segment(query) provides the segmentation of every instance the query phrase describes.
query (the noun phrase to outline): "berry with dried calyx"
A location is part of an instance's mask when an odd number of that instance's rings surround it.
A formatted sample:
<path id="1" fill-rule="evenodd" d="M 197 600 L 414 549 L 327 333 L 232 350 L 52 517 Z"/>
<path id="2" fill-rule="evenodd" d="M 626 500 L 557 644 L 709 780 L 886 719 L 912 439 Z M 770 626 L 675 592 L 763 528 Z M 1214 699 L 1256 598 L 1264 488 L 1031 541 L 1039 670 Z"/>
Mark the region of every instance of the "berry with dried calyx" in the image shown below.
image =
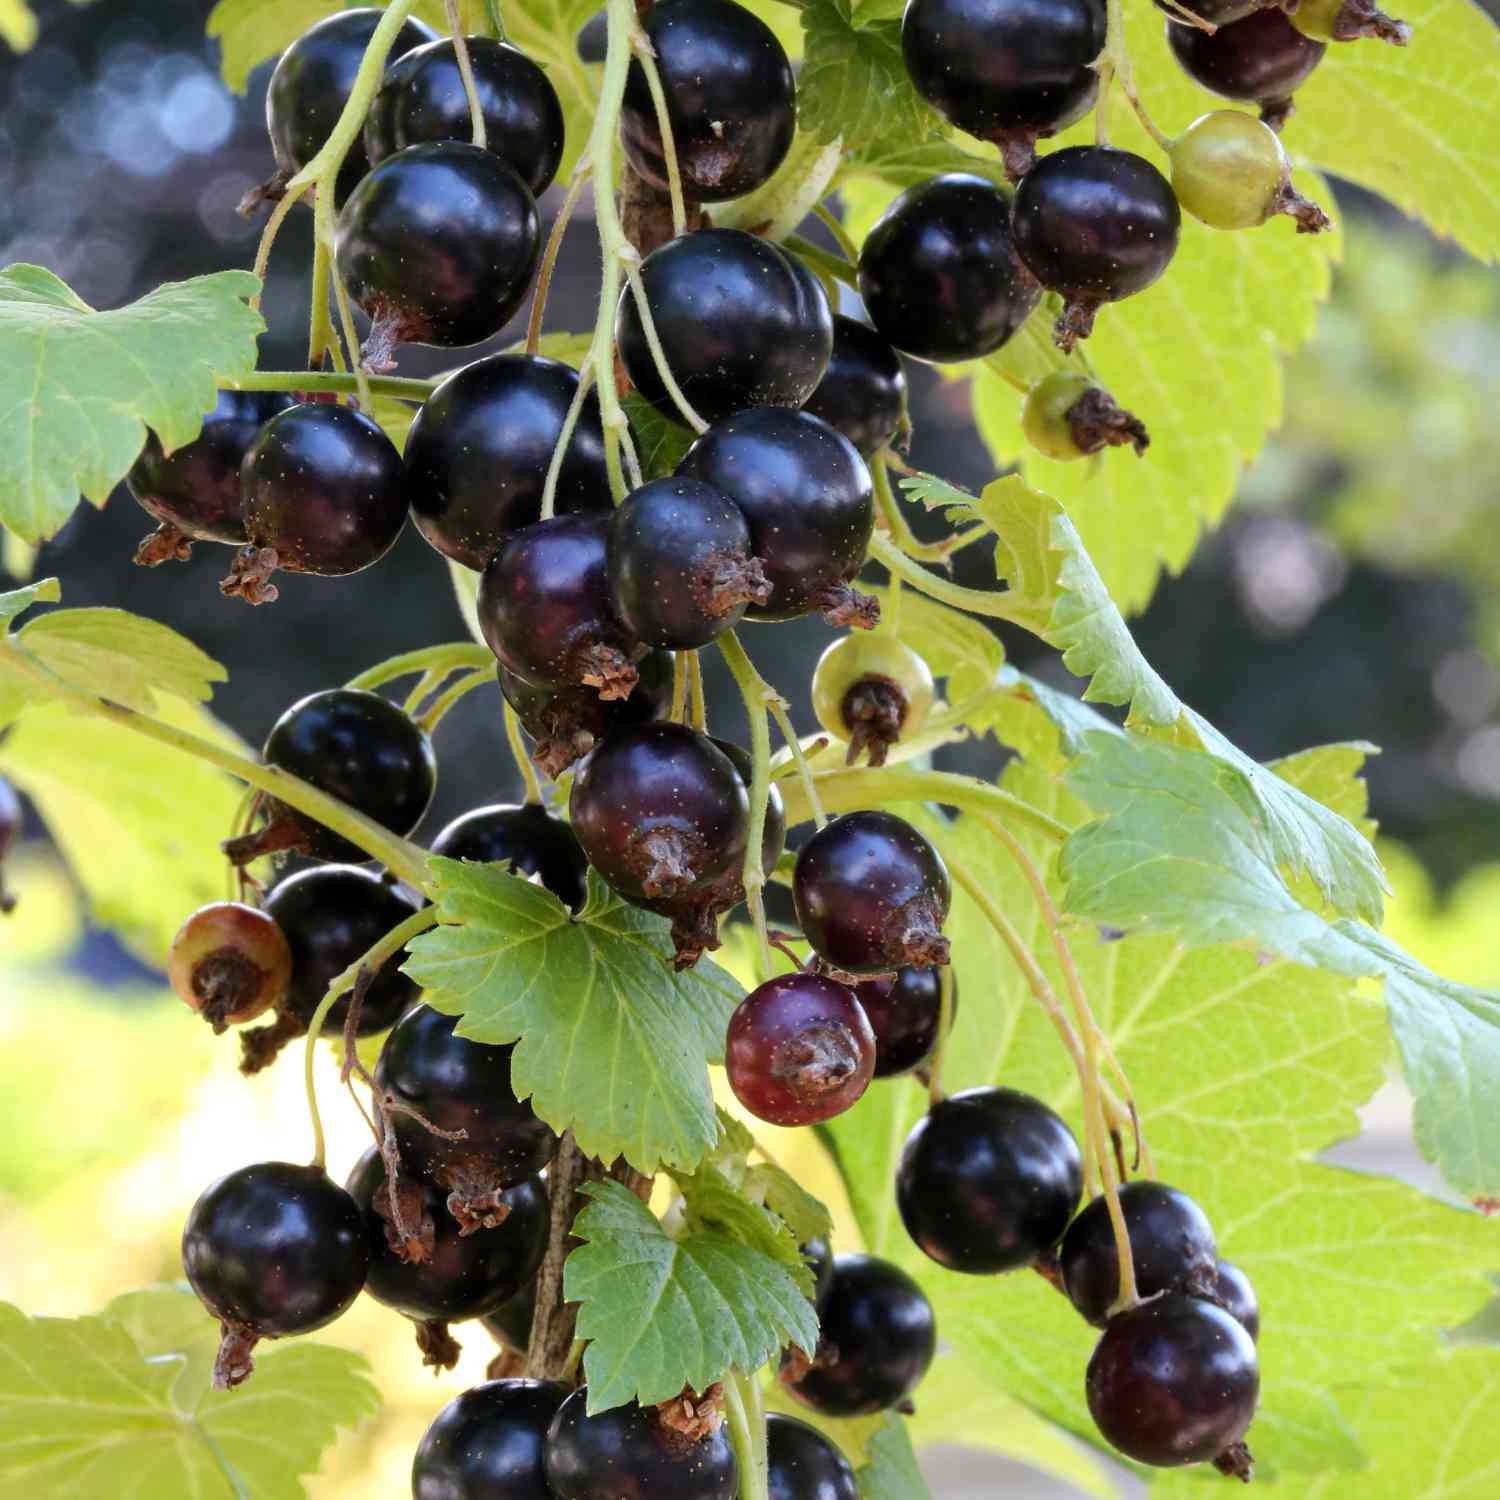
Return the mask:
<path id="1" fill-rule="evenodd" d="M 1058 370 L 1041 379 L 1028 393 L 1022 406 L 1022 432 L 1032 446 L 1045 457 L 1064 462 L 1081 459 L 1102 450 L 1105 446 L 1133 445 L 1138 455 L 1144 453 L 1150 442 L 1146 427 L 1130 412 L 1118 406 L 1109 393 L 1082 372 Z"/>
<path id="2" fill-rule="evenodd" d="M 1386 14 L 1371 0 L 1300 0 L 1299 4 L 1287 10 L 1293 25 L 1305 35 L 1318 41 L 1346 43 L 1365 38 L 1373 38 L 1398 46 L 1408 46 L 1412 33 L 1411 25 Z"/>
<path id="3" fill-rule="evenodd" d="M 178 995 L 217 1032 L 254 1019 L 283 1001 L 291 980 L 292 953 L 280 928 L 268 914 L 246 904 L 225 902 L 202 907 L 186 921 L 174 939 L 168 954 L 168 977 Z"/>
<path id="4" fill-rule="evenodd" d="M 1292 185 L 1290 163 L 1278 137 L 1268 125 L 1239 110 L 1221 110 L 1196 119 L 1170 147 L 1173 188 L 1183 209 L 1214 228 L 1230 230 L 1256 227 L 1281 213 L 1293 217 L 1299 233 L 1314 233 L 1332 228 L 1329 217 L 1316 203 L 1298 193 Z"/>
<path id="5" fill-rule="evenodd" d="M 878 632 L 848 636 L 830 645 L 815 666 L 812 682 L 813 708 L 823 728 L 848 745 L 846 764 L 853 765 L 866 751 L 871 766 L 884 765 L 891 746 L 920 732 L 936 698 L 933 675 L 921 656 L 893 635 Z"/>

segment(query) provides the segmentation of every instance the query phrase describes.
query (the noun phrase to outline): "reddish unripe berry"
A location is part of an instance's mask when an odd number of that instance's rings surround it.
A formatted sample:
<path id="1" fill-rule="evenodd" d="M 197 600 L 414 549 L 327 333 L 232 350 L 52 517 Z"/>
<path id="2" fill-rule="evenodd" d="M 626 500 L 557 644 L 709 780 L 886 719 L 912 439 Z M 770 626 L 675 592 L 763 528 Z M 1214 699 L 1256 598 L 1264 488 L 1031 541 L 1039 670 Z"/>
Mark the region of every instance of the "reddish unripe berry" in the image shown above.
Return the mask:
<path id="1" fill-rule="evenodd" d="M 275 920 L 259 909 L 244 904 L 227 902 L 204 906 L 188 918 L 173 940 L 168 959 L 168 977 L 178 995 L 219 1033 L 228 1027 L 250 1021 L 282 1001 L 290 983 L 293 958 L 285 936 Z"/>

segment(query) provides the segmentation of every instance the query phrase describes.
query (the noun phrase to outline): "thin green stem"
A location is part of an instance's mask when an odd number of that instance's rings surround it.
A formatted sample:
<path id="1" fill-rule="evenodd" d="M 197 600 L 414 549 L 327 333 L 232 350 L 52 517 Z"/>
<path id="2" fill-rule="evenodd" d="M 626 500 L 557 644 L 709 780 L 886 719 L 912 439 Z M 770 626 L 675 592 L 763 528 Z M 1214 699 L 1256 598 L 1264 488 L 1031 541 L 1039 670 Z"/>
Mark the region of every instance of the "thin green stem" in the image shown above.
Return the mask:
<path id="1" fill-rule="evenodd" d="M 859 250 L 843 224 L 826 204 L 821 202 L 814 206 L 813 212 L 834 237 L 846 260 L 852 265 L 857 264 L 859 257 Z"/>
<path id="2" fill-rule="evenodd" d="M 227 383 L 231 388 L 248 391 L 304 391 L 312 393 L 350 394 L 356 392 L 359 384 L 356 375 L 347 372 L 258 370 L 244 374 Z M 371 375 L 366 377 L 366 386 L 372 395 L 381 395 L 422 403 L 430 396 L 437 382 L 433 380 Z"/>
<path id="3" fill-rule="evenodd" d="M 273 246 L 281 227 L 291 210 L 307 190 L 305 185 L 294 189 L 289 188 L 279 202 L 275 204 L 269 217 L 258 245 L 253 270 L 260 284 L 250 302 L 252 308 L 259 311 Z"/>
<path id="4" fill-rule="evenodd" d="M 488 666 L 460 677 L 435 699 L 423 714 L 419 724 L 426 733 L 431 734 L 454 706 L 471 692 L 494 683 L 495 675 L 493 668 Z"/>
<path id="5" fill-rule="evenodd" d="M 470 112 L 472 131 L 472 144 L 481 149 L 488 148 L 487 129 L 474 75 L 465 32 L 465 27 L 458 0 L 445 0 L 445 11 Z"/>
<path id="6" fill-rule="evenodd" d="M 790 718 L 783 700 L 773 695 L 770 710 L 778 725 L 790 753 L 797 767 L 808 802 L 808 809 L 816 827 L 821 828 L 826 824 L 827 818 L 813 773 L 803 751 L 801 741 Z"/>
<path id="7" fill-rule="evenodd" d="M 656 327 L 639 267 L 639 257 L 632 251 L 628 257 L 622 257 L 626 275 L 636 304 L 643 332 L 658 373 L 666 390 L 686 423 L 692 430 L 700 435 L 708 430 L 708 424 L 699 414 L 683 392 L 672 371 Z"/>
<path id="8" fill-rule="evenodd" d="M 403 704 L 403 710 L 409 717 L 416 718 L 419 714 L 422 706 L 433 692 L 434 694 L 451 673 L 449 668 L 427 670 L 423 673 L 416 684 L 411 690 Z"/>
<path id="9" fill-rule="evenodd" d="M 348 292 L 335 259 L 330 259 L 329 273 L 344 339 L 348 360 L 354 374 L 360 407 L 368 411 L 371 405 L 370 375 L 365 367 Z M 331 257 L 335 231 L 333 194 L 330 180 L 319 186 L 314 207 L 314 230 L 316 238 L 327 247 Z"/>
<path id="10" fill-rule="evenodd" d="M 930 1105 L 935 1106 L 943 1100 L 942 1083 L 943 1064 L 953 1021 L 953 1006 L 954 984 L 951 966 L 943 966 L 939 972 L 940 998 L 937 1039 L 928 1064 Z"/>
<path id="11" fill-rule="evenodd" d="M 594 366 L 592 351 L 585 358 L 578 372 L 578 383 L 566 414 L 550 459 L 541 500 L 540 520 L 552 520 L 555 514 L 556 493 L 563 464 L 581 415 L 586 398 L 594 382 Z"/>
<path id="12" fill-rule="evenodd" d="M 1108 136 L 1107 104 L 1112 82 L 1116 81 L 1147 132 L 1164 152 L 1170 152 L 1172 141 L 1153 121 L 1137 92 L 1125 34 L 1122 0 L 1107 0 L 1107 39 L 1104 53 L 1098 65 L 1100 81 L 1096 135 L 1099 144 L 1106 144 Z"/>
<path id="13" fill-rule="evenodd" d="M 910 526 L 890 483 L 889 472 L 890 454 L 884 451 L 870 466 L 879 510 L 893 541 L 909 559 L 927 562 L 943 562 L 990 532 L 990 528 L 981 522 L 930 544 L 920 540 Z"/>
<path id="14" fill-rule="evenodd" d="M 674 659 L 674 681 L 672 699 L 669 717 L 673 723 L 685 723 L 687 710 L 689 661 L 693 653 L 686 651 L 678 651 Z"/>
<path id="15" fill-rule="evenodd" d="M 769 1500 L 768 1460 L 765 1424 L 758 1393 L 752 1390 L 754 1376 L 745 1376 L 736 1369 L 726 1373 L 723 1386 L 730 1435 L 738 1463 L 740 1482 L 738 1500 Z"/>
<path id="16" fill-rule="evenodd" d="M 701 657 L 698 651 L 688 652 L 689 662 L 688 668 L 691 705 L 692 727 L 700 733 L 706 733 L 707 725 L 707 714 Z"/>
<path id="17" fill-rule="evenodd" d="M 307 363 L 310 371 L 317 370 L 322 366 L 325 351 L 337 346 L 329 314 L 330 286 L 330 248 L 320 240 L 315 238 L 311 296 L 309 343 Z"/>
<path id="18" fill-rule="evenodd" d="M 751 231 L 775 242 L 785 242 L 825 197 L 843 161 L 843 138 L 824 143 L 811 131 L 799 131 L 783 163 L 766 183 L 743 197 L 715 207 L 712 220 L 716 226 Z"/>
<path id="19" fill-rule="evenodd" d="M 792 250 L 811 267 L 858 291 L 858 274 L 855 265 L 831 254 L 799 235 L 791 234 L 783 242 L 788 249 Z"/>
<path id="20" fill-rule="evenodd" d="M 446 673 L 454 670 L 487 668 L 493 671 L 495 659 L 485 646 L 476 644 L 457 642 L 423 648 L 387 659 L 352 678 L 346 685 L 352 689 L 372 690 L 402 677 L 432 671 Z"/>
<path id="21" fill-rule="evenodd" d="M 750 729 L 752 776 L 749 790 L 750 821 L 743 867 L 742 880 L 757 939 L 761 966 L 767 973 L 772 963 L 762 893 L 766 879 L 761 857 L 770 786 L 770 738 L 767 711 L 775 694 L 757 671 L 732 630 L 719 637 L 718 645 L 742 695 Z"/>
<path id="22" fill-rule="evenodd" d="M 552 278 L 569 222 L 590 175 L 586 158 L 580 160 L 575 169 L 566 194 L 550 232 L 538 273 L 531 307 L 525 344 L 526 352 L 534 354 L 538 350 Z"/>
<path id="23" fill-rule="evenodd" d="M 679 161 L 665 92 L 656 59 L 656 54 L 644 29 L 637 24 L 632 35 L 633 50 L 646 78 L 655 111 L 664 162 L 666 167 L 674 237 L 679 237 L 686 232 L 686 210 Z"/>
<path id="24" fill-rule="evenodd" d="M 543 801 L 539 780 L 533 763 L 525 747 L 518 715 L 508 702 L 504 704 L 504 721 L 508 743 L 515 763 L 525 785 L 525 804 L 541 806 Z"/>
<path id="25" fill-rule="evenodd" d="M 1006 604 L 1006 593 L 980 590 L 960 585 L 936 576 L 915 562 L 888 536 L 878 533 L 872 539 L 869 554 L 919 592 L 939 601 L 965 611 L 1024 624 L 1017 616 L 1017 611 Z"/>

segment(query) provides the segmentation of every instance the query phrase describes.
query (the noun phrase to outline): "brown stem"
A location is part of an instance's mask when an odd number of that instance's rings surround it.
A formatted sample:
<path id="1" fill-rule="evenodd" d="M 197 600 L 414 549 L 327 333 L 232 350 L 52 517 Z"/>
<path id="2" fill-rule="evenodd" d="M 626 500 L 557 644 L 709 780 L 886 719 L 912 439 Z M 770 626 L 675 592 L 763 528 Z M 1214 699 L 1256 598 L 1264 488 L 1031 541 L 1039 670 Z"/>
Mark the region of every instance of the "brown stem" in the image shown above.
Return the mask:
<path id="1" fill-rule="evenodd" d="M 585 1182 L 603 1180 L 604 1169 L 584 1156 L 570 1131 L 564 1134 L 557 1154 L 549 1168 L 550 1216 L 548 1247 L 537 1277 L 536 1303 L 528 1347 L 527 1376 L 539 1379 L 558 1379 L 566 1367 L 574 1338 L 576 1307 L 563 1301 L 563 1267 L 567 1256 L 576 1243 L 571 1234 L 572 1224 L 586 1201 L 577 1192 Z"/>

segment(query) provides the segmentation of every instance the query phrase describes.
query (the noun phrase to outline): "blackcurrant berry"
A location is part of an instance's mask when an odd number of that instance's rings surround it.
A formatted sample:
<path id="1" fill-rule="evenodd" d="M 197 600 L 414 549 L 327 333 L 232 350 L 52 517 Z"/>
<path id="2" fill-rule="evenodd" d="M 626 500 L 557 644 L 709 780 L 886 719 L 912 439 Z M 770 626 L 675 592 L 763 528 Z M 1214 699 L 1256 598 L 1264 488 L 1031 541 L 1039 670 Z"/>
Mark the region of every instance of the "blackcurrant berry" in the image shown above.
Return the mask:
<path id="1" fill-rule="evenodd" d="M 772 782 L 768 790 L 767 805 L 762 843 L 762 868 L 768 876 L 776 866 L 785 848 L 787 829 L 784 800 L 778 787 Z M 729 758 L 748 793 L 753 779 L 753 760 L 744 748 L 729 741 L 710 736 L 712 743 Z"/>
<path id="2" fill-rule="evenodd" d="M 569 799 L 572 825 L 591 864 L 613 888 L 630 900 L 672 898 L 706 884 L 743 862 L 750 821 L 747 789 L 729 758 L 704 736 L 680 724 L 649 724 L 621 730 L 600 743 L 577 772 Z"/>
<path id="3" fill-rule="evenodd" d="M 678 477 L 653 480 L 632 493 L 613 513 L 609 531 L 609 574 L 616 612 L 636 638 L 651 646 L 686 650 L 704 646 L 742 619 L 748 604 L 766 605 L 772 591 L 759 560 L 752 556 L 749 524 L 733 501 L 701 480 Z"/>
<path id="4" fill-rule="evenodd" d="M 953 1095 L 934 1106 L 912 1131 L 904 1146 L 897 1173 L 897 1203 L 908 1233 L 923 1252 L 946 1269 L 974 1274 L 997 1274 L 1030 1265 L 1060 1239 L 1083 1191 L 1082 1157 L 1076 1140 L 1065 1122 L 1040 1100 L 1008 1088 L 980 1088 Z"/>
<path id="5" fill-rule="evenodd" d="M 148 432 L 144 449 L 128 473 L 126 482 L 134 499 L 159 523 L 157 531 L 142 540 L 133 560 L 147 567 L 171 560 L 187 560 L 195 540 L 243 546 L 247 539 L 241 512 L 240 464 L 266 421 L 297 403 L 286 393 L 221 390 L 197 438 L 167 455 L 155 433 Z"/>
<path id="6" fill-rule="evenodd" d="M 1281 0 L 1153 0 L 1157 7 L 1173 19 L 1182 22 L 1182 12 L 1185 11 L 1216 28 L 1231 24 L 1258 10 L 1284 8 Z"/>
<path id="7" fill-rule="evenodd" d="M 874 633 L 847 636 L 829 646 L 815 666 L 812 682 L 813 707 L 823 729 L 848 744 L 846 763 L 852 765 L 867 751 L 870 765 L 883 766 L 891 746 L 920 732 L 933 704 L 936 690 L 931 672 L 923 658 L 893 635 Z"/>
<path id="8" fill-rule="evenodd" d="M 812 973 L 796 973 L 773 978 L 748 994 L 732 1015 L 727 1035 L 725 1065 L 729 1082 L 739 1102 L 755 1117 L 780 1126 L 801 1126 L 829 1120 L 851 1108 L 863 1095 L 874 1073 L 875 1037 L 855 993 L 848 986 Z"/>
<path id="9" fill-rule="evenodd" d="M 168 956 L 168 978 L 181 999 L 210 1023 L 215 1033 L 256 1018 L 283 1000 L 291 980 L 292 956 L 285 937 L 273 919 L 260 910 L 244 904 L 224 902 L 202 907 L 188 918 L 174 938 Z"/>
<path id="10" fill-rule="evenodd" d="M 1068 147 L 1043 158 L 1020 182 L 1013 207 L 1013 233 L 1017 254 L 1042 284 L 1065 297 L 1065 308 L 1054 333 L 1059 347 L 1068 351 L 1091 331 L 1094 315 L 1102 304 L 1138 294 L 1160 278 L 1175 253 L 1180 233 L 1180 209 L 1170 184 L 1150 162 L 1135 154 L 1106 147 Z"/>
<path id="11" fill-rule="evenodd" d="M 412 1466 L 412 1500 L 553 1500 L 546 1484 L 544 1461 L 546 1437 L 552 1419 L 571 1389 L 561 1382 L 506 1378 L 477 1385 L 450 1401 L 438 1414 L 419 1443 Z"/>
<path id="12" fill-rule="evenodd" d="M 544 69 L 519 49 L 488 37 L 470 36 L 465 40 L 486 131 L 487 149 L 504 159 L 537 198 L 550 186 L 563 156 L 564 116 L 557 92 Z M 389 67 L 371 106 L 364 130 L 364 146 L 373 165 L 412 145 L 440 141 L 472 142 L 472 112 L 452 39 L 445 39 L 416 48 Z"/>
<path id="13" fill-rule="evenodd" d="M 576 1391 L 564 1402 L 553 1419 L 547 1441 L 545 1459 L 546 1479 L 556 1500 L 732 1500 L 739 1491 L 738 1465 L 725 1428 L 696 1439 L 665 1426 L 655 1408 L 642 1408 L 633 1402 L 590 1417 L 587 1412 L 587 1390 Z"/>
<path id="14" fill-rule="evenodd" d="M 900 357 L 886 339 L 866 324 L 840 314 L 835 314 L 832 352 L 826 374 L 801 409 L 827 422 L 851 441 L 864 458 L 870 458 L 898 437 L 907 421 L 907 383 Z"/>
<path id="15" fill-rule="evenodd" d="M 552 688 L 534 684 L 498 666 L 497 675 L 501 691 L 533 740 L 532 759 L 545 774 L 555 777 L 594 747 L 595 743 L 617 730 L 666 718 L 671 706 L 675 672 L 674 654 L 650 649 L 637 664 L 638 682 L 625 699 L 603 699 L 593 687 L 579 686 Z"/>
<path id="16" fill-rule="evenodd" d="M 484 1316 L 481 1320 L 487 1330 L 502 1347 L 522 1356 L 526 1355 L 529 1345 L 531 1328 L 534 1320 L 537 1296 L 537 1282 L 533 1280 L 513 1297 L 493 1312 Z"/>
<path id="17" fill-rule="evenodd" d="M 1374 38 L 1399 46 L 1408 45 L 1412 30 L 1408 23 L 1391 17 L 1379 9 L 1373 0 L 1303 0 L 1289 13 L 1295 27 L 1305 35 L 1322 42 L 1349 42 L 1364 38 Z"/>
<path id="18" fill-rule="evenodd" d="M 760 236 L 734 229 L 703 229 L 673 240 L 648 254 L 640 269 L 646 297 L 668 366 L 687 400 L 709 423 L 756 406 L 798 407 L 812 394 L 827 370 L 833 342 L 832 313 L 820 283 L 794 255 Z M 631 289 L 625 288 L 617 311 L 616 332 L 621 361 L 631 382 L 660 413 L 675 421 L 681 417 L 657 370 Z"/>
<path id="19" fill-rule="evenodd" d="M 422 1325 L 442 1325 L 476 1318 L 498 1309 L 535 1276 L 545 1254 L 550 1213 L 546 1185 L 540 1177 L 527 1177 L 501 1194 L 497 1205 L 503 1215 L 497 1225 L 464 1229 L 445 1211 L 443 1189 L 418 1176 L 401 1173 L 394 1204 L 381 1152 L 373 1146 L 358 1161 L 346 1185 L 361 1215 L 370 1265 L 365 1290 L 376 1300 Z M 446 1367 L 456 1350 L 442 1328 L 425 1328 L 418 1338 L 430 1363 Z"/>
<path id="20" fill-rule="evenodd" d="M 1199 117 L 1173 142 L 1170 153 L 1173 188 L 1183 209 L 1213 227 L 1229 230 L 1257 227 L 1278 213 L 1293 216 L 1299 232 L 1317 232 L 1331 228 L 1331 221 L 1317 204 L 1297 193 L 1291 184 L 1290 163 L 1276 133 L 1268 125 L 1241 111 L 1221 110 Z"/>
<path id="21" fill-rule="evenodd" d="M 7 780 L 0 776 L 0 915 L 7 914 L 13 910 L 16 904 L 14 898 L 7 894 L 4 881 L 4 862 L 19 840 L 22 827 L 22 811 L 17 793 Z"/>
<path id="22" fill-rule="evenodd" d="M 325 145 L 348 100 L 366 50 L 384 13 L 380 7 L 369 7 L 338 12 L 312 26 L 283 53 L 271 76 L 266 103 L 268 131 L 280 174 L 289 177 L 308 164 Z M 335 202 L 341 204 L 370 168 L 362 143 L 356 138 L 339 172 L 335 187 Z M 408 18 L 399 31 L 388 56 L 392 61 L 417 47 L 436 40 L 436 33 L 424 24 Z"/>
<path id="23" fill-rule="evenodd" d="M 1042 290 L 1013 252 L 1010 196 L 986 178 L 952 172 L 915 185 L 896 198 L 869 233 L 860 252 L 858 275 L 861 295 L 874 328 L 897 349 L 920 360 L 939 363 L 965 361 L 985 356 L 1004 345 L 1037 306 Z"/>
<path id="24" fill-rule="evenodd" d="M 1105 46 L 1107 26 L 1104 0 L 907 0 L 900 34 L 906 67 L 918 92 L 946 119 L 963 130 L 999 145 L 1012 181 L 1025 174 L 1034 159 L 1034 143 L 1073 124 L 1093 107 L 1100 81 L 1093 66 Z"/>
<path id="25" fill-rule="evenodd" d="M 948 872 L 936 850 L 912 825 L 889 813 L 861 810 L 833 820 L 812 836 L 800 851 L 794 872 L 793 896 L 801 929 L 817 955 L 839 970 L 858 975 L 886 972 L 907 965 L 922 968 L 948 963 L 949 944 L 941 932 L 952 898 Z"/>
<path id="26" fill-rule="evenodd" d="M 1280 9 L 1259 10 L 1212 33 L 1198 27 L 1167 20 L 1166 35 L 1172 51 L 1183 71 L 1209 91 L 1235 100 L 1260 102 L 1262 119 L 1278 131 L 1293 111 L 1292 94 L 1313 72 L 1327 49 L 1324 44 L 1302 34 Z"/>
<path id="27" fill-rule="evenodd" d="M 1057 461 L 1075 461 L 1091 455 L 1108 446 L 1133 445 L 1140 455 L 1150 444 L 1147 429 L 1131 412 L 1119 407 L 1107 391 L 1081 372 L 1059 369 L 1046 376 L 1029 390 L 1022 407 L 1022 432 L 1030 444 L 1044 456 Z"/>
<path id="28" fill-rule="evenodd" d="M 522 179 L 497 155 L 462 142 L 443 141 L 413 146 L 383 160 L 356 188 L 338 216 L 336 262 L 353 298 L 373 321 L 364 356 L 371 369 L 391 368 L 395 345 L 408 342 L 452 348 L 474 345 L 498 333 L 519 308 L 528 291 L 541 249 L 540 223 L 534 199 Z"/>
<path id="29" fill-rule="evenodd" d="M 1220 1259 L 1216 1264 L 1209 1298 L 1235 1318 L 1247 1330 L 1253 1341 L 1259 1338 L 1260 1318 L 1258 1297 L 1248 1275 L 1236 1264 Z"/>
<path id="30" fill-rule="evenodd" d="M 878 617 L 878 605 L 849 587 L 863 565 L 874 525 L 873 484 L 866 464 L 849 440 L 814 416 L 769 405 L 720 421 L 694 443 L 679 466 L 678 475 L 705 482 L 735 501 L 749 526 L 752 548 L 773 588 L 768 602 L 747 607 L 747 619 L 785 621 L 819 610 L 831 624 L 872 624 Z"/>
<path id="31" fill-rule="evenodd" d="M 482 863 L 508 863 L 516 874 L 536 876 L 544 887 L 575 911 L 582 908 L 587 896 L 587 861 L 569 825 L 535 804 L 486 806 L 470 812 L 449 823 L 432 843 L 431 853 L 445 858 Z"/>
<path id="32" fill-rule="evenodd" d="M 794 1357 L 783 1364 L 780 1378 L 792 1394 L 819 1413 L 836 1418 L 869 1415 L 904 1403 L 920 1383 L 936 1352 L 937 1333 L 933 1308 L 917 1283 L 898 1267 L 871 1255 L 837 1255 L 831 1283 L 820 1305 L 820 1344 L 812 1363 Z"/>
<path id="33" fill-rule="evenodd" d="M 576 370 L 561 362 L 530 354 L 500 354 L 479 360 L 448 376 L 427 399 L 411 427 L 405 447 L 405 474 L 415 522 L 428 542 L 442 554 L 479 572 L 509 535 L 539 521 L 547 471 L 579 382 Z M 586 397 L 559 472 L 554 504 L 558 514 L 611 508 L 598 395 L 592 390 Z"/>
<path id="34" fill-rule="evenodd" d="M 848 1460 L 830 1440 L 807 1423 L 780 1413 L 771 1413 L 765 1418 L 768 1456 L 768 1500 L 860 1500 L 860 1490 L 854 1471 Z"/>
<path id="35" fill-rule="evenodd" d="M 404 1167 L 449 1190 L 448 1210 L 468 1232 L 492 1222 L 502 1191 L 544 1169 L 557 1151 L 558 1138 L 511 1089 L 512 1046 L 484 1044 L 457 1034 L 458 1020 L 422 1004 L 400 1019 L 385 1041 L 375 1071 L 376 1101 L 387 1129 L 394 1134 Z"/>
<path id="36" fill-rule="evenodd" d="M 934 1053 L 939 1037 L 942 977 L 937 970 L 902 967 L 894 973 L 862 980 L 854 987 L 876 1037 L 875 1078 L 900 1076 L 923 1066 Z M 958 1009 L 957 978 L 948 970 L 951 989 L 949 1027 Z"/>
<path id="37" fill-rule="evenodd" d="M 278 590 L 268 580 L 276 569 L 322 576 L 342 576 L 358 572 L 383 558 L 398 538 L 409 511 L 399 452 L 384 431 L 370 417 L 338 404 L 306 403 L 292 407 L 269 420 L 247 452 L 241 468 L 242 517 L 249 544 L 236 559 L 221 591 L 254 604 L 273 602 Z"/>
<path id="38" fill-rule="evenodd" d="M 1131 1247 L 1138 1295 L 1146 1299 L 1162 1292 L 1188 1290 L 1204 1294 L 1213 1284 L 1217 1254 L 1214 1232 L 1202 1209 L 1187 1195 L 1157 1182 L 1141 1180 L 1122 1185 L 1118 1196 Z M 1119 1256 L 1106 1200 L 1101 1196 L 1089 1204 L 1070 1225 L 1058 1251 L 1065 1290 L 1075 1307 L 1087 1321 L 1102 1326 L 1120 1293 Z"/>
<path id="39" fill-rule="evenodd" d="M 257 1340 L 312 1332 L 335 1320 L 354 1302 L 366 1281 L 368 1254 L 359 1210 L 349 1194 L 332 1182 L 320 1167 L 271 1162 L 241 1168 L 221 1178 L 202 1193 L 189 1214 L 182 1236 L 182 1261 L 186 1277 L 199 1298 L 221 1324 L 222 1338 L 213 1376 L 217 1389 L 240 1385 L 253 1370 L 252 1350 Z"/>
<path id="40" fill-rule="evenodd" d="M 790 59 L 773 31 L 757 16 L 732 0 L 661 0 L 647 11 L 643 24 L 656 57 L 685 196 L 699 202 L 718 202 L 748 194 L 767 180 L 788 154 L 795 131 L 795 86 Z M 621 114 L 621 137 L 627 157 L 640 175 L 664 192 L 669 183 L 656 110 L 642 65 L 632 61 Z"/>
<path id="41" fill-rule="evenodd" d="M 1220 1458 L 1243 1438 L 1253 1416 L 1260 1387 L 1255 1343 L 1235 1318 L 1207 1301 L 1170 1293 L 1113 1318 L 1102 1335 L 1087 1366 L 1086 1391 L 1090 1411 L 1105 1439 L 1128 1457 L 1147 1465 L 1169 1467 Z"/>
<path id="42" fill-rule="evenodd" d="M 509 536 L 483 571 L 477 599 L 478 618 L 486 641 L 504 669 L 544 687 L 588 686 L 607 699 L 627 698 L 639 678 L 633 661 L 645 652 L 616 614 L 609 582 L 608 516 L 578 513 L 540 521 Z"/>

